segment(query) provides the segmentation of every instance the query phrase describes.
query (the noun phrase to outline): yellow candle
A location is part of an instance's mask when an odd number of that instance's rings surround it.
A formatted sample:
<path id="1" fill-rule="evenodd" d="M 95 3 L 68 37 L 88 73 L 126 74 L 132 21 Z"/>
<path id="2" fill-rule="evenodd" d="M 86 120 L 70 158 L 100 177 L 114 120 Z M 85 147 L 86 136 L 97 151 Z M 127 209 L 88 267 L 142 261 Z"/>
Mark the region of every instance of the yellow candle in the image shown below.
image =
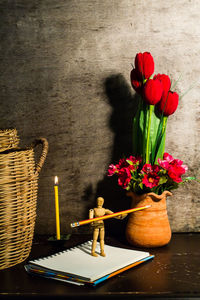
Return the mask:
<path id="1" fill-rule="evenodd" d="M 56 234 L 57 240 L 60 240 L 60 227 L 59 212 L 59 206 L 58 191 L 58 178 L 59 177 L 55 176 L 55 183 L 54 187 L 55 195 L 55 207 L 56 223 Z"/>

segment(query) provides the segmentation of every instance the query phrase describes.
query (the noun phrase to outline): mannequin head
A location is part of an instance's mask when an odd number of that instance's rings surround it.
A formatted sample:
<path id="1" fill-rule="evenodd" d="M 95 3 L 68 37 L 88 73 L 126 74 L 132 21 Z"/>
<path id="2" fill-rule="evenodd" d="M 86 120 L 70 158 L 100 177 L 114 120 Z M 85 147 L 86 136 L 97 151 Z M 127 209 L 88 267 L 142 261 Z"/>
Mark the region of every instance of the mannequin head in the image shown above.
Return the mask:
<path id="1" fill-rule="evenodd" d="M 102 197 L 98 197 L 97 200 L 97 205 L 98 207 L 102 207 L 104 203 L 104 199 Z"/>

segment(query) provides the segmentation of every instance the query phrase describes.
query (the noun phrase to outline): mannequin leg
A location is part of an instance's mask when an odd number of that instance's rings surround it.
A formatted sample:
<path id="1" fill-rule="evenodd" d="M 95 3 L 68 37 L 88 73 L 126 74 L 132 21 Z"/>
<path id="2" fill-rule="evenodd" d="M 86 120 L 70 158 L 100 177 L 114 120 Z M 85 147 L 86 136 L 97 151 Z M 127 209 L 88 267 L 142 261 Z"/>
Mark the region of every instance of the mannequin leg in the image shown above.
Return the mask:
<path id="1" fill-rule="evenodd" d="M 97 228 L 95 228 L 93 232 L 93 237 L 92 248 L 91 255 L 97 257 L 98 256 L 95 252 L 97 241 L 99 233 L 99 229 Z"/>
<path id="2" fill-rule="evenodd" d="M 101 251 L 100 255 L 105 257 L 106 255 L 104 251 L 104 240 L 105 232 L 104 227 L 100 229 L 100 247 Z"/>

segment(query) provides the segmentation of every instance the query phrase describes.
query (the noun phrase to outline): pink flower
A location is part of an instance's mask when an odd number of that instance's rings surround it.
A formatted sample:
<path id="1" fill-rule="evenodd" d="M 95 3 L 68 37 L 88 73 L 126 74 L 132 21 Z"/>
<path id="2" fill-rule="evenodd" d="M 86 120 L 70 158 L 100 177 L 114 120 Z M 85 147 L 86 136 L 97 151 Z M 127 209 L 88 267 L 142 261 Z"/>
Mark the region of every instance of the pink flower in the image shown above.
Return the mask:
<path id="1" fill-rule="evenodd" d="M 173 181 L 178 183 L 182 181 L 181 177 L 188 169 L 189 168 L 185 165 L 183 165 L 183 161 L 179 160 L 180 159 L 175 159 L 170 155 L 168 153 L 164 153 L 163 158 L 164 158 L 163 160 L 159 159 L 158 160 L 159 165 L 164 169 L 167 170 L 169 176 Z"/>
<path id="2" fill-rule="evenodd" d="M 152 188 L 158 186 L 160 178 L 157 174 L 158 173 L 152 172 L 149 173 L 144 175 L 144 177 L 142 181 L 143 184 L 147 187 Z"/>
<path id="3" fill-rule="evenodd" d="M 142 169 L 142 173 L 148 173 L 146 174 L 151 173 L 158 173 L 160 171 L 160 167 L 157 165 L 153 165 L 153 166 L 150 164 L 145 164 Z"/>
<path id="4" fill-rule="evenodd" d="M 168 160 L 166 161 L 170 162 L 174 160 L 173 156 L 165 152 L 163 156 L 164 160 Z"/>
<path id="5" fill-rule="evenodd" d="M 128 169 L 130 170 L 128 171 L 135 171 L 137 168 L 136 169 L 135 165 L 129 165 Z"/>
<path id="6" fill-rule="evenodd" d="M 110 176 L 114 175 L 117 171 L 117 169 L 115 165 L 113 164 L 111 164 L 108 169 L 107 177 L 108 176 Z"/>
<path id="7" fill-rule="evenodd" d="M 131 178 L 131 173 L 129 168 L 124 168 L 120 169 L 120 170 L 118 174 L 118 182 L 119 186 L 120 186 L 125 189 L 126 187 L 127 189 L 129 182 L 130 184 Z"/>
<path id="8" fill-rule="evenodd" d="M 168 153 L 165 152 L 163 156 L 164 161 L 168 162 L 169 163 L 173 162 L 174 161 L 174 157 Z M 180 162 L 181 164 L 181 161 Z"/>
<path id="9" fill-rule="evenodd" d="M 153 171 L 154 173 L 158 173 L 160 171 L 160 167 L 157 165 L 153 165 L 152 168 L 153 166 Z"/>
<path id="10" fill-rule="evenodd" d="M 122 168 L 125 168 L 129 166 L 129 165 L 125 158 L 121 159 L 120 158 L 118 165 L 117 163 L 116 167 L 118 171 Z"/>
<path id="11" fill-rule="evenodd" d="M 140 157 L 129 156 L 131 157 L 127 158 L 127 161 L 130 161 L 134 164 L 140 163 L 139 164 L 142 162 L 142 158 Z"/>
<path id="12" fill-rule="evenodd" d="M 164 169 L 168 170 L 169 166 L 169 163 L 173 161 L 174 159 L 170 154 L 166 153 L 164 153 L 163 158 L 163 159 L 162 161 L 159 157 L 158 161 L 159 165 Z"/>
<path id="13" fill-rule="evenodd" d="M 171 179 L 173 179 L 174 182 L 178 182 L 176 183 L 182 182 L 181 175 L 182 175 L 186 172 L 182 169 L 182 167 L 175 164 L 174 166 L 170 166 L 169 171 L 168 169 L 168 174 Z"/>
<path id="14" fill-rule="evenodd" d="M 183 162 L 181 160 L 175 159 L 170 163 L 170 165 L 168 169 L 168 174 L 170 178 L 174 180 L 174 181 L 178 183 L 183 181 L 182 180 L 181 177 L 187 170 L 188 169 L 186 165 L 183 165 Z"/>
<path id="15" fill-rule="evenodd" d="M 144 179 L 143 177 L 142 183 L 147 187 L 152 188 L 158 185 L 159 183 L 160 177 L 158 175 L 159 170 L 160 172 L 160 167 L 157 165 L 145 164 L 140 172 L 144 174 Z"/>
<path id="16" fill-rule="evenodd" d="M 149 173 L 153 171 L 152 169 L 152 165 L 150 164 L 145 164 L 142 169 L 142 173 Z"/>

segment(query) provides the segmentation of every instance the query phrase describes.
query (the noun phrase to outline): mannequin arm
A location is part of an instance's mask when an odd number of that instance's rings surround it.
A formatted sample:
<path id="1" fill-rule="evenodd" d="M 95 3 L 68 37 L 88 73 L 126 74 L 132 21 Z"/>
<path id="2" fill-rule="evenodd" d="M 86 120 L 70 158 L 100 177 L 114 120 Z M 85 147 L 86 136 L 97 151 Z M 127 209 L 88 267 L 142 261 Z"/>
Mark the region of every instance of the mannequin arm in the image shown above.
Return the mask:
<path id="1" fill-rule="evenodd" d="M 124 214 L 114 217 L 116 219 L 121 219 L 121 220 L 125 218 L 127 215 L 128 214 Z M 106 209 L 105 212 L 105 214 L 111 214 L 114 212 L 108 209 Z"/>

